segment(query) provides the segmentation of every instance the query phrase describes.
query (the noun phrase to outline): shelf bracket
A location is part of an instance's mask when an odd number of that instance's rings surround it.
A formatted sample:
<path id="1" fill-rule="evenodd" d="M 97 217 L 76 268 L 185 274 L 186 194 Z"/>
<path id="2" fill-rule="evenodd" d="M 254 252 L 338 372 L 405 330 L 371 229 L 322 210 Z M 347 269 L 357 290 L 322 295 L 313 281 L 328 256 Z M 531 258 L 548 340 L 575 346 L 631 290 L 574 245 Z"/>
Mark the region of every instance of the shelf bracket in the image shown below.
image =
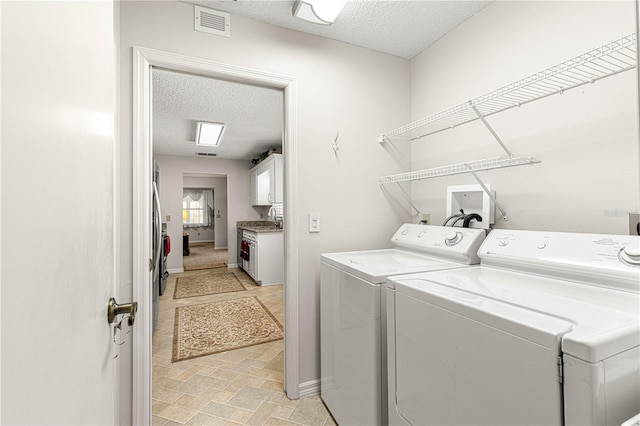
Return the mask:
<path id="1" fill-rule="evenodd" d="M 420 215 L 420 212 L 416 206 L 414 205 L 409 196 L 399 183 L 401 182 L 394 182 L 396 185 L 400 193 L 406 202 L 410 205 L 413 210 L 415 210 L 418 215 Z M 385 188 L 383 184 L 381 184 L 382 189 L 385 190 Z"/>
<path id="2" fill-rule="evenodd" d="M 398 188 L 403 197 L 408 203 L 416 212 L 419 216 L 420 212 L 416 206 L 415 206 L 411 200 L 411 199 L 404 189 L 402 187 L 399 182 L 396 182 L 396 185 Z"/>
<path id="3" fill-rule="evenodd" d="M 500 205 L 497 201 L 493 194 L 491 192 L 477 175 L 474 171 L 469 171 L 469 172 L 475 179 L 482 189 L 488 196 L 495 206 L 502 214 L 502 218 L 503 222 L 508 220 L 508 216 L 506 212 Z"/>
<path id="4" fill-rule="evenodd" d="M 471 107 L 478 117 L 489 131 L 498 143 L 509 157 L 513 157 L 512 153 L 497 134 L 477 108 L 474 104 L 472 107 Z"/>

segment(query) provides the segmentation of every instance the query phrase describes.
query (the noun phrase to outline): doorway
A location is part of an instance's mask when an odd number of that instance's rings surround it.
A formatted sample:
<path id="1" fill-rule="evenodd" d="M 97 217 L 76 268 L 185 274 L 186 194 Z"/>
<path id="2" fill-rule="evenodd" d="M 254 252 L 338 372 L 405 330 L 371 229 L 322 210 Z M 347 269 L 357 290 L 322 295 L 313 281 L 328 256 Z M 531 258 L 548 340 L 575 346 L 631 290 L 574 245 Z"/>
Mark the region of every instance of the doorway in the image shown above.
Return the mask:
<path id="1" fill-rule="evenodd" d="M 196 173 L 183 173 L 182 182 L 183 182 L 182 215 L 183 236 L 182 265 L 184 272 L 188 271 L 227 267 L 229 263 L 228 242 L 228 216 L 227 175 Z"/>
<path id="2" fill-rule="evenodd" d="M 298 296 L 297 223 L 297 211 L 295 201 L 297 197 L 296 178 L 295 107 L 295 80 L 290 77 L 252 70 L 151 49 L 134 47 L 134 156 L 133 160 L 134 192 L 134 222 L 133 226 L 134 244 L 134 295 L 141 303 L 135 327 L 136 338 L 133 349 L 133 392 L 134 396 L 133 419 L 135 424 L 151 424 L 151 290 L 147 284 L 151 278 L 148 268 L 148 260 L 151 256 L 150 249 L 150 230 L 151 204 L 146 200 L 151 200 L 151 157 L 152 149 L 150 129 L 151 117 L 151 68 L 156 67 L 283 90 L 284 100 L 283 152 L 285 156 L 284 233 L 285 251 L 284 310 L 284 387 L 288 397 L 296 400 L 299 396 L 299 341 L 297 321 L 298 313 L 297 300 Z"/>

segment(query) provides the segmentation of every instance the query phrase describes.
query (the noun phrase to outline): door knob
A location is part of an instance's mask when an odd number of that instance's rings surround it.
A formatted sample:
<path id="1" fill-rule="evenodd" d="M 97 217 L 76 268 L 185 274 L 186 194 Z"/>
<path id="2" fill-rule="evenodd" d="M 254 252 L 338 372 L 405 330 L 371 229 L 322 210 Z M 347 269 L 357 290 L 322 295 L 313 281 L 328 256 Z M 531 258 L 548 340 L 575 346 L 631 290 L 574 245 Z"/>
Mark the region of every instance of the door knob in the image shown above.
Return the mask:
<path id="1" fill-rule="evenodd" d="M 126 303 L 122 304 L 117 304 L 116 300 L 113 297 L 109 299 L 108 306 L 108 312 L 107 310 L 109 324 L 113 323 L 117 315 L 125 314 L 129 314 L 128 322 L 130 326 L 133 325 L 135 318 L 135 314 L 137 311 L 137 302 Z"/>

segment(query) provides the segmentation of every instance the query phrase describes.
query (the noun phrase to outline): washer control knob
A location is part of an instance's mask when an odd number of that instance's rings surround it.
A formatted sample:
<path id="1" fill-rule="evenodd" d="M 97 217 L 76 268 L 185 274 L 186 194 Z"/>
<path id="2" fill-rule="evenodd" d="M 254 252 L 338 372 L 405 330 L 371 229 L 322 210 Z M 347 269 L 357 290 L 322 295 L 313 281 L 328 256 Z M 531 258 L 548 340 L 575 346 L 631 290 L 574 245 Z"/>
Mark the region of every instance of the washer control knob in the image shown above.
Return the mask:
<path id="1" fill-rule="evenodd" d="M 508 245 L 509 243 L 509 239 L 505 238 L 502 238 L 498 240 L 498 244 L 500 247 L 504 247 Z"/>
<path id="2" fill-rule="evenodd" d="M 418 234 L 418 238 L 420 238 L 424 236 L 425 232 L 426 231 L 420 231 Z"/>
<path id="3" fill-rule="evenodd" d="M 408 229 L 404 229 L 401 233 L 401 235 L 406 235 L 410 232 L 409 231 Z"/>
<path id="4" fill-rule="evenodd" d="M 546 244 L 545 243 L 541 243 L 537 245 L 538 250 L 539 249 L 542 249 L 546 248 Z"/>
<path id="5" fill-rule="evenodd" d="M 640 265 L 640 249 L 633 247 L 625 246 L 620 253 L 620 258 L 625 262 L 634 265 Z"/>
<path id="6" fill-rule="evenodd" d="M 463 238 L 463 234 L 460 232 L 448 232 L 445 236 L 445 244 L 448 246 L 453 246 L 460 242 Z"/>

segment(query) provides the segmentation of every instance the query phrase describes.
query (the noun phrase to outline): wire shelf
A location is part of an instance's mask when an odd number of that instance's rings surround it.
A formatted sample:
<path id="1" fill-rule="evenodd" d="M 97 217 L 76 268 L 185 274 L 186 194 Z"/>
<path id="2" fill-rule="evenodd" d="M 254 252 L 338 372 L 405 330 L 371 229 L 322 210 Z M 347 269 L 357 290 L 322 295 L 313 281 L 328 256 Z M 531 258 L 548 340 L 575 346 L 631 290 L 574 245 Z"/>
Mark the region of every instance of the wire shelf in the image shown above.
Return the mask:
<path id="1" fill-rule="evenodd" d="M 414 140 L 479 119 L 478 115 L 474 108 L 484 117 L 581 86 L 635 68 L 637 55 L 635 42 L 637 35 L 633 33 L 578 56 L 513 83 L 438 113 L 413 122 L 378 136 L 380 142 L 421 127 L 425 128 L 421 134 L 410 139 Z"/>
<path id="2" fill-rule="evenodd" d="M 541 162 L 537 159 L 532 157 L 492 157 L 485 159 L 477 160 L 445 166 L 380 177 L 378 182 L 381 184 L 395 183 L 425 179 L 473 172 L 532 164 Z"/>

